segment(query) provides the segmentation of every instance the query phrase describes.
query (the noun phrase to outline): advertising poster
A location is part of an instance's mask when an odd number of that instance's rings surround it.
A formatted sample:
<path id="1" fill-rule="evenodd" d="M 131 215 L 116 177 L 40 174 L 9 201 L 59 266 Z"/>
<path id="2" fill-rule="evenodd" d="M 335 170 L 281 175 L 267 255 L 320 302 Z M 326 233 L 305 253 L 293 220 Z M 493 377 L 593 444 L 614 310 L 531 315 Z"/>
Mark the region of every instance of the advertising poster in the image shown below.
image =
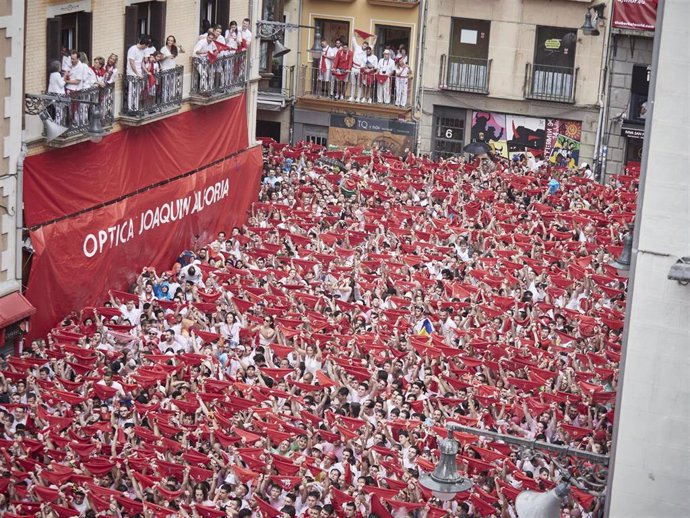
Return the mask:
<path id="1" fill-rule="evenodd" d="M 545 145 L 545 131 L 546 123 L 545 119 L 521 116 L 507 115 L 506 118 L 507 143 L 509 157 L 527 152 L 531 152 L 534 156 L 542 156 Z"/>
<path id="2" fill-rule="evenodd" d="M 658 6 L 658 0 L 614 0 L 613 17 L 613 27 L 621 29 L 655 31 L 656 18 Z"/>
<path id="3" fill-rule="evenodd" d="M 546 132 L 544 152 L 544 157 L 553 165 L 560 168 L 576 169 L 579 162 L 579 156 L 581 143 L 582 127 L 581 122 L 577 121 L 556 119 L 547 119 L 546 124 Z"/>
<path id="4" fill-rule="evenodd" d="M 354 146 L 371 147 L 375 145 L 384 150 L 397 155 L 403 155 L 406 149 L 414 149 L 415 123 L 386 119 L 334 113 L 331 117 L 328 138 L 329 144 L 343 147 Z"/>
<path id="5" fill-rule="evenodd" d="M 471 142 L 483 142 L 491 145 L 496 155 L 508 158 L 507 134 L 506 127 L 506 114 L 487 112 L 473 112 L 471 132 Z"/>

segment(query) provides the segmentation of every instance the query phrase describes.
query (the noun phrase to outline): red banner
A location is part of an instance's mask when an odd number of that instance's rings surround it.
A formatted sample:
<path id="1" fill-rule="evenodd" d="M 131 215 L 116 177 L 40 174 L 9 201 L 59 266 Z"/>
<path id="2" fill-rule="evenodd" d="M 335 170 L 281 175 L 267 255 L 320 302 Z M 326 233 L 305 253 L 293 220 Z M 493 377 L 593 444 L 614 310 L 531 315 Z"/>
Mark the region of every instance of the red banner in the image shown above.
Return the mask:
<path id="1" fill-rule="evenodd" d="M 196 173 L 130 197 L 117 203 L 42 227 L 30 235 L 35 253 L 26 297 L 39 309 L 32 321 L 32 336 L 42 336 L 68 313 L 84 306 L 101 305 L 110 289 L 127 290 L 144 266 L 156 266 L 159 272 L 169 268 L 183 249 L 213 240 L 220 229 L 229 232 L 244 223 L 248 207 L 257 199 L 262 169 L 261 148 L 255 147 Z"/>
<path id="2" fill-rule="evenodd" d="M 612 23 L 614 28 L 637 30 L 654 31 L 658 6 L 658 0 L 614 0 L 613 17 Z"/>
<path id="3" fill-rule="evenodd" d="M 140 127 L 135 127 L 108 135 L 99 145 L 88 142 L 28 157 L 24 164 L 25 218 L 27 226 L 32 227 L 112 201 L 157 183 L 197 169 L 248 147 L 245 96 L 241 95 L 223 102 L 189 111 Z"/>

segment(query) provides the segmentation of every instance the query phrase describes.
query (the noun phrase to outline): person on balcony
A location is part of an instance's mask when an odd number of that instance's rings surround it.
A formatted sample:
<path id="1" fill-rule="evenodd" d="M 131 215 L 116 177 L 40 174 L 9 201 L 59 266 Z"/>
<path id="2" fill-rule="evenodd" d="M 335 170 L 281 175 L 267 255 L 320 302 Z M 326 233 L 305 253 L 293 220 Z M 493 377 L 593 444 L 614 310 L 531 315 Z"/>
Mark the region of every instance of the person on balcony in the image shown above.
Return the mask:
<path id="1" fill-rule="evenodd" d="M 126 71 L 127 79 L 126 83 L 128 104 L 128 110 L 132 112 L 139 110 L 140 101 L 144 84 L 144 77 L 146 73 L 143 68 L 143 64 L 145 52 L 149 45 L 150 39 L 148 35 L 142 35 L 136 44 L 131 46 L 128 50 L 127 55 L 127 64 Z"/>
<path id="2" fill-rule="evenodd" d="M 377 85 L 377 102 L 380 103 L 390 104 L 391 100 L 391 78 L 395 71 L 395 62 L 391 57 L 391 53 L 390 49 L 386 48 L 383 53 L 383 56 L 378 64 Z"/>
<path id="3" fill-rule="evenodd" d="M 225 33 L 226 44 L 229 48 L 229 55 L 234 55 L 239 52 L 241 35 L 238 30 L 237 22 L 233 20 L 230 23 L 228 28 Z M 227 78 L 227 84 L 230 85 L 234 84 L 235 78 L 240 74 L 241 61 L 235 57 L 228 65 L 230 65 L 226 68 Z"/>
<path id="4" fill-rule="evenodd" d="M 209 52 L 216 52 L 216 48 L 214 44 L 215 32 L 213 28 L 212 28 L 207 31 L 206 38 L 198 41 L 195 46 L 193 52 L 193 57 L 198 58 L 199 88 L 202 92 L 209 90 L 210 86 L 209 78 L 210 64 L 208 59 L 209 55 Z"/>
<path id="5" fill-rule="evenodd" d="M 339 37 L 336 41 L 336 51 L 333 63 L 333 71 L 331 91 L 332 97 L 336 99 L 344 99 L 344 93 L 347 77 L 349 74 L 349 68 L 347 65 L 347 56 L 348 54 L 347 45 L 344 45 Z"/>
<path id="6" fill-rule="evenodd" d="M 70 54 L 71 63 L 71 67 L 65 75 L 66 90 L 70 92 L 82 90 L 84 88 L 83 84 L 86 77 L 88 66 L 79 60 L 79 54 L 76 50 L 72 50 Z"/>
<path id="7" fill-rule="evenodd" d="M 104 82 L 107 84 L 114 84 L 117 80 L 119 75 L 117 67 L 118 59 L 119 59 L 117 55 L 113 53 L 111 53 L 106 63 L 105 68 Z"/>
<path id="8" fill-rule="evenodd" d="M 336 53 L 336 49 L 329 46 L 327 39 L 322 39 L 321 43 L 322 53 L 319 64 L 317 83 L 317 96 L 328 96 L 330 87 L 332 66 Z"/>
<path id="9" fill-rule="evenodd" d="M 161 102 L 166 103 L 175 97 L 175 77 L 173 73 L 168 71 L 174 70 L 176 66 L 176 58 L 179 54 L 180 50 L 177 44 L 175 36 L 169 35 L 166 39 L 166 44 L 160 49 L 161 59 L 159 62 L 159 66 L 162 73 L 162 81 Z"/>
<path id="10" fill-rule="evenodd" d="M 344 101 L 347 88 L 348 80 L 351 76 L 351 72 L 353 64 L 353 52 L 349 48 L 346 42 L 343 42 L 342 47 L 340 50 L 340 54 L 336 56 L 336 64 L 334 65 L 336 68 L 334 75 L 338 81 L 340 88 L 340 94 L 339 99 Z M 337 92 L 335 97 L 338 98 Z"/>
<path id="11" fill-rule="evenodd" d="M 82 89 L 87 89 L 92 87 L 96 85 L 98 78 L 94 69 L 89 65 L 89 61 L 88 57 L 85 52 L 79 52 L 79 61 L 85 65 L 84 74 L 84 78 L 82 84 Z"/>
<path id="12" fill-rule="evenodd" d="M 358 102 L 362 96 L 362 89 L 360 72 L 366 63 L 366 51 L 367 43 L 365 42 L 360 46 L 358 43 L 355 34 L 352 37 L 352 52 L 353 56 L 351 72 L 350 73 L 350 93 L 349 102 Z"/>
<path id="13" fill-rule="evenodd" d="M 407 105 L 408 90 L 410 74 L 410 69 L 406 59 L 402 59 L 402 58 L 397 61 L 396 71 L 395 94 L 395 105 L 398 106 L 403 107 Z"/>
<path id="14" fill-rule="evenodd" d="M 250 18 L 245 18 L 242 22 L 241 32 L 239 32 L 240 42 L 240 51 L 244 51 L 248 50 L 252 40 L 252 34 L 249 28 L 250 26 Z"/>
<path id="15" fill-rule="evenodd" d="M 54 60 L 49 64 L 49 82 L 47 92 L 49 94 L 65 95 L 65 81 L 61 72 L 61 65 L 60 61 Z M 62 124 L 64 113 L 64 107 L 63 103 L 56 102 L 50 109 L 55 110 L 50 114 L 54 116 L 54 120 L 59 124 Z"/>
<path id="16" fill-rule="evenodd" d="M 375 87 L 375 78 L 378 68 L 378 58 L 373 54 L 373 50 L 371 47 L 367 47 L 366 52 L 366 58 L 364 67 L 361 72 L 363 74 L 362 79 L 362 84 L 364 92 L 364 96 L 359 100 L 362 102 L 372 103 Z"/>

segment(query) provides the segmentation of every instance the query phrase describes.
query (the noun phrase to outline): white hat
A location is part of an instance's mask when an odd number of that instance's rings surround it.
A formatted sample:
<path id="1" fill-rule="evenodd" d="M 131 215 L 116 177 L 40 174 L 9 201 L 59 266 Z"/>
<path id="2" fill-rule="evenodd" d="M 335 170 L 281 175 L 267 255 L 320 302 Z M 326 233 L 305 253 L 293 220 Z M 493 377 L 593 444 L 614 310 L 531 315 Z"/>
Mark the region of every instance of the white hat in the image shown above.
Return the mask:
<path id="1" fill-rule="evenodd" d="M 585 169 L 589 167 L 589 164 L 586 162 L 582 162 L 580 165 L 579 169 Z"/>

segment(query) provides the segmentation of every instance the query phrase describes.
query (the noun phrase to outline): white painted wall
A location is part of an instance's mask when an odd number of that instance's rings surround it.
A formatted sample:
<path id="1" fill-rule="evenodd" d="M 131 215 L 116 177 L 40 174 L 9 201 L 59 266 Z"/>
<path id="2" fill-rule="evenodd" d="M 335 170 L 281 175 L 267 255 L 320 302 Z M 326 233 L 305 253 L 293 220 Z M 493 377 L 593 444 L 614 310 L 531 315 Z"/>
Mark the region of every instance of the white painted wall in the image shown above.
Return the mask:
<path id="1" fill-rule="evenodd" d="M 627 337 L 623 364 L 623 383 L 619 395 L 612 475 L 609 481 L 609 516 L 616 518 L 658 517 L 669 518 L 690 516 L 690 286 L 682 286 L 666 277 L 671 266 L 679 257 L 690 255 L 690 139 L 687 134 L 690 121 L 690 35 L 687 24 L 690 19 L 690 3 L 686 0 L 661 0 L 657 24 L 656 77 L 650 97 L 653 101 L 652 114 L 647 124 L 648 145 L 644 183 L 639 201 L 627 324 Z"/>

